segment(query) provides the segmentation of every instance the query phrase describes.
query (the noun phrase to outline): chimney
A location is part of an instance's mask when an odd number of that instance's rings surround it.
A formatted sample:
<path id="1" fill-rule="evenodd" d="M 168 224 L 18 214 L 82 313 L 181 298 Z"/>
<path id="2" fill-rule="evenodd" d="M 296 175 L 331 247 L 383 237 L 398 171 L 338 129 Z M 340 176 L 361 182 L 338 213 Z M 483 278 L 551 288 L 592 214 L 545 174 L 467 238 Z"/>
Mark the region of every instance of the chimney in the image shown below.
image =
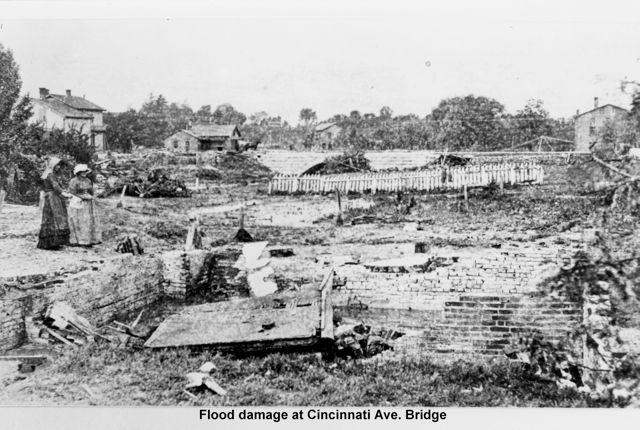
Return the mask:
<path id="1" fill-rule="evenodd" d="M 579 116 L 580 115 L 580 111 L 578 108 L 576 111 L 576 116 Z"/>
<path id="2" fill-rule="evenodd" d="M 66 95 L 67 97 L 71 97 L 71 90 L 69 89 L 66 90 Z"/>
<path id="3" fill-rule="evenodd" d="M 598 108 L 598 97 L 594 97 L 594 108 Z"/>
<path id="4" fill-rule="evenodd" d="M 39 88 L 39 94 L 41 99 L 45 99 L 49 94 L 49 90 L 46 88 L 43 87 Z"/>

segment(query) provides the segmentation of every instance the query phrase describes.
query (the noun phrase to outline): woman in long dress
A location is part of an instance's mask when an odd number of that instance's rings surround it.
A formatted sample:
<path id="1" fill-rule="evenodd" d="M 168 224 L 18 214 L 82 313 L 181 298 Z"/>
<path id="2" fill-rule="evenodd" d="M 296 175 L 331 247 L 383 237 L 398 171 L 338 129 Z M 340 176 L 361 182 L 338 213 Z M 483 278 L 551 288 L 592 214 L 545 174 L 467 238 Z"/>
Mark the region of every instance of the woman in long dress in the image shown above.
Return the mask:
<path id="1" fill-rule="evenodd" d="M 101 243 L 101 231 L 98 217 L 95 205 L 94 196 L 93 183 L 86 175 L 91 171 L 86 164 L 79 164 L 74 169 L 74 173 L 75 177 L 69 182 L 69 192 L 72 196 L 69 206 L 70 245 L 90 246 L 96 244 Z"/>
<path id="2" fill-rule="evenodd" d="M 37 247 L 43 249 L 58 249 L 62 246 L 68 244 L 70 232 L 67 217 L 67 212 L 63 198 L 65 193 L 59 184 L 57 173 L 61 159 L 53 156 L 49 161 L 45 170 L 41 176 L 44 194 L 44 200 L 41 227 Z"/>

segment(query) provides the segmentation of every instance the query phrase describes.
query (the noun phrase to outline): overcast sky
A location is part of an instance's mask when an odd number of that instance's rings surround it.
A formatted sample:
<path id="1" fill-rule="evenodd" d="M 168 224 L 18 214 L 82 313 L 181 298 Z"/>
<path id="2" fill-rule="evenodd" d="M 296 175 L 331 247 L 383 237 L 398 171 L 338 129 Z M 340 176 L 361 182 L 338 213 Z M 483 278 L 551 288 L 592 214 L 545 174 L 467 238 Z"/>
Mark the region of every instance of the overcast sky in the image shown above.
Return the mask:
<path id="1" fill-rule="evenodd" d="M 89 4 L 77 2 L 28 9 L 29 2 L 0 3 L 0 43 L 12 50 L 20 68 L 24 91 L 34 96 L 42 85 L 57 93 L 69 89 L 114 112 L 139 107 L 150 93 L 163 94 L 169 101 L 186 102 L 195 109 L 206 103 L 214 106 L 227 102 L 246 114 L 263 110 L 295 122 L 302 107 L 315 109 L 320 119 L 355 110 L 377 113 L 382 105 L 389 105 L 396 114 L 415 113 L 423 117 L 445 97 L 470 94 L 494 97 L 513 113 L 531 98 L 541 98 L 553 116 L 569 116 L 592 107 L 594 97 L 628 107 L 629 95 L 619 91 L 622 78 L 640 81 L 640 6 L 635 2 L 608 1 L 591 6 L 584 2 L 544 2 L 534 10 L 504 2 L 438 2 L 438 7 L 405 1 L 317 1 L 304 6 L 285 0 L 264 2 L 240 1 L 212 4 L 139 3 Z"/>

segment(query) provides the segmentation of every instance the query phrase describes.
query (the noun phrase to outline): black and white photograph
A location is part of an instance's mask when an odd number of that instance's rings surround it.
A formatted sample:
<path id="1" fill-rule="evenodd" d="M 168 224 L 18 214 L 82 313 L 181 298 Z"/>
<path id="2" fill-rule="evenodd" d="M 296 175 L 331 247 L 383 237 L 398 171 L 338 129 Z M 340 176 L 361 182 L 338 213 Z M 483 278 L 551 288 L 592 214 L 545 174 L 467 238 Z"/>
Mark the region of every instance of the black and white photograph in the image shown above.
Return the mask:
<path id="1" fill-rule="evenodd" d="M 138 408 L 175 406 L 189 411 L 191 421 L 218 425 L 218 419 L 279 420 L 343 424 L 378 420 L 380 425 L 435 424 L 474 408 L 636 409 L 640 407 L 640 6 L 633 2 L 478 2 L 346 1 L 308 2 L 247 0 L 236 2 L 95 2 L 0 2 L 0 405 L 6 407 Z"/>

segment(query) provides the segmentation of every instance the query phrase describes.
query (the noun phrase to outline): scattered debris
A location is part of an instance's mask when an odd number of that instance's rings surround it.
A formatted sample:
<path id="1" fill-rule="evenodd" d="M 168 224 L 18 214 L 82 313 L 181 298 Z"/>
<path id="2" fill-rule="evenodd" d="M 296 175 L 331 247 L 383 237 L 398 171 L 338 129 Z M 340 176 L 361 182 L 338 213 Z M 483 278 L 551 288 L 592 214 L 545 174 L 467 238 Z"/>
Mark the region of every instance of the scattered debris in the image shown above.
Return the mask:
<path id="1" fill-rule="evenodd" d="M 354 225 L 365 224 L 369 224 L 378 221 L 383 221 L 377 217 L 373 215 L 361 215 L 353 218 L 352 217 L 351 224 Z"/>
<path id="2" fill-rule="evenodd" d="M 217 368 L 216 367 L 212 362 L 205 362 L 199 369 L 200 372 L 209 374 L 210 373 Z"/>
<path id="3" fill-rule="evenodd" d="M 122 253 L 130 253 L 134 255 L 140 255 L 144 253 L 144 249 L 140 243 L 136 234 L 132 234 L 127 236 L 122 240 L 118 244 L 116 247 L 116 251 Z"/>
<path id="4" fill-rule="evenodd" d="M 228 392 L 218 385 L 209 374 L 200 372 L 192 372 L 185 375 L 188 381 L 186 389 L 193 388 L 201 387 L 203 386 L 209 389 L 215 393 L 224 396 Z"/>
<path id="5" fill-rule="evenodd" d="M 245 243 L 249 242 L 253 242 L 253 238 L 245 229 L 241 228 L 242 229 L 239 229 L 234 237 L 234 241 Z"/>
<path id="6" fill-rule="evenodd" d="M 121 208 L 124 206 L 123 203 L 124 197 L 126 193 L 127 186 L 125 185 L 124 185 L 121 192 L 120 198 L 117 204 L 116 205 L 117 208 Z"/>
<path id="7" fill-rule="evenodd" d="M 415 253 L 425 253 L 429 251 L 430 247 L 430 246 L 428 243 L 424 242 L 418 242 L 416 243 L 415 244 Z"/>
<path id="8" fill-rule="evenodd" d="M 292 248 L 284 247 L 273 247 L 268 250 L 271 257 L 286 257 L 295 256 L 294 252 Z"/>
<path id="9" fill-rule="evenodd" d="M 118 321 L 114 321 L 112 325 L 106 327 L 115 332 L 116 332 L 116 337 L 118 341 L 118 345 L 121 349 L 127 346 L 131 340 L 131 338 L 140 339 L 146 339 L 149 335 L 144 335 L 135 331 L 135 329 L 140 320 L 144 310 L 141 310 L 135 320 L 129 325 L 122 323 Z"/>
<path id="10" fill-rule="evenodd" d="M 47 357 L 43 355 L 31 355 L 27 356 L 23 355 L 8 355 L 4 356 L 0 356 L 0 361 L 17 362 L 17 370 L 21 373 L 30 373 L 34 371 L 39 366 L 45 363 L 47 359 Z"/>
<path id="11" fill-rule="evenodd" d="M 127 172 L 124 176 L 117 179 L 111 191 L 117 191 L 124 190 L 126 195 L 144 198 L 171 197 L 190 197 L 191 193 L 184 182 L 174 178 L 170 178 L 166 173 L 164 169 L 158 168 L 152 170 L 146 177 L 135 172 Z"/>
<path id="12" fill-rule="evenodd" d="M 51 336 L 55 339 L 65 344 L 66 345 L 72 346 L 75 344 L 74 343 L 68 340 L 54 331 L 46 327 L 45 326 L 44 331 L 45 333 Z"/>
<path id="13" fill-rule="evenodd" d="M 65 302 L 55 302 L 47 309 L 44 320 L 45 328 L 40 332 L 46 336 L 50 336 L 66 345 L 84 345 L 93 341 L 97 338 L 108 341 L 109 339 L 99 334 L 89 321 L 77 314 L 75 310 Z"/>
<path id="14" fill-rule="evenodd" d="M 450 166 L 466 166 L 471 160 L 470 158 L 451 154 L 443 154 L 436 158 L 432 163 L 443 166 L 445 165 Z"/>
<path id="15" fill-rule="evenodd" d="M 277 291 L 277 284 L 272 281 L 266 281 L 265 279 L 274 273 L 273 269 L 269 266 L 270 258 L 261 259 L 260 256 L 265 249 L 268 242 L 254 242 L 243 245 L 242 255 L 234 267 L 242 271 L 246 271 L 247 281 L 252 292 L 257 298 L 266 295 L 271 294 Z"/>
<path id="16" fill-rule="evenodd" d="M 91 399 L 96 399 L 97 397 L 93 391 L 92 391 L 88 385 L 83 383 L 83 384 L 80 385 L 83 390 L 89 395 Z"/>
<path id="17" fill-rule="evenodd" d="M 372 357 L 384 351 L 393 349 L 395 340 L 405 334 L 392 329 L 391 330 L 367 325 L 362 322 L 352 322 L 344 321 L 335 328 L 335 342 L 337 355 L 341 357 L 361 358 Z"/>

